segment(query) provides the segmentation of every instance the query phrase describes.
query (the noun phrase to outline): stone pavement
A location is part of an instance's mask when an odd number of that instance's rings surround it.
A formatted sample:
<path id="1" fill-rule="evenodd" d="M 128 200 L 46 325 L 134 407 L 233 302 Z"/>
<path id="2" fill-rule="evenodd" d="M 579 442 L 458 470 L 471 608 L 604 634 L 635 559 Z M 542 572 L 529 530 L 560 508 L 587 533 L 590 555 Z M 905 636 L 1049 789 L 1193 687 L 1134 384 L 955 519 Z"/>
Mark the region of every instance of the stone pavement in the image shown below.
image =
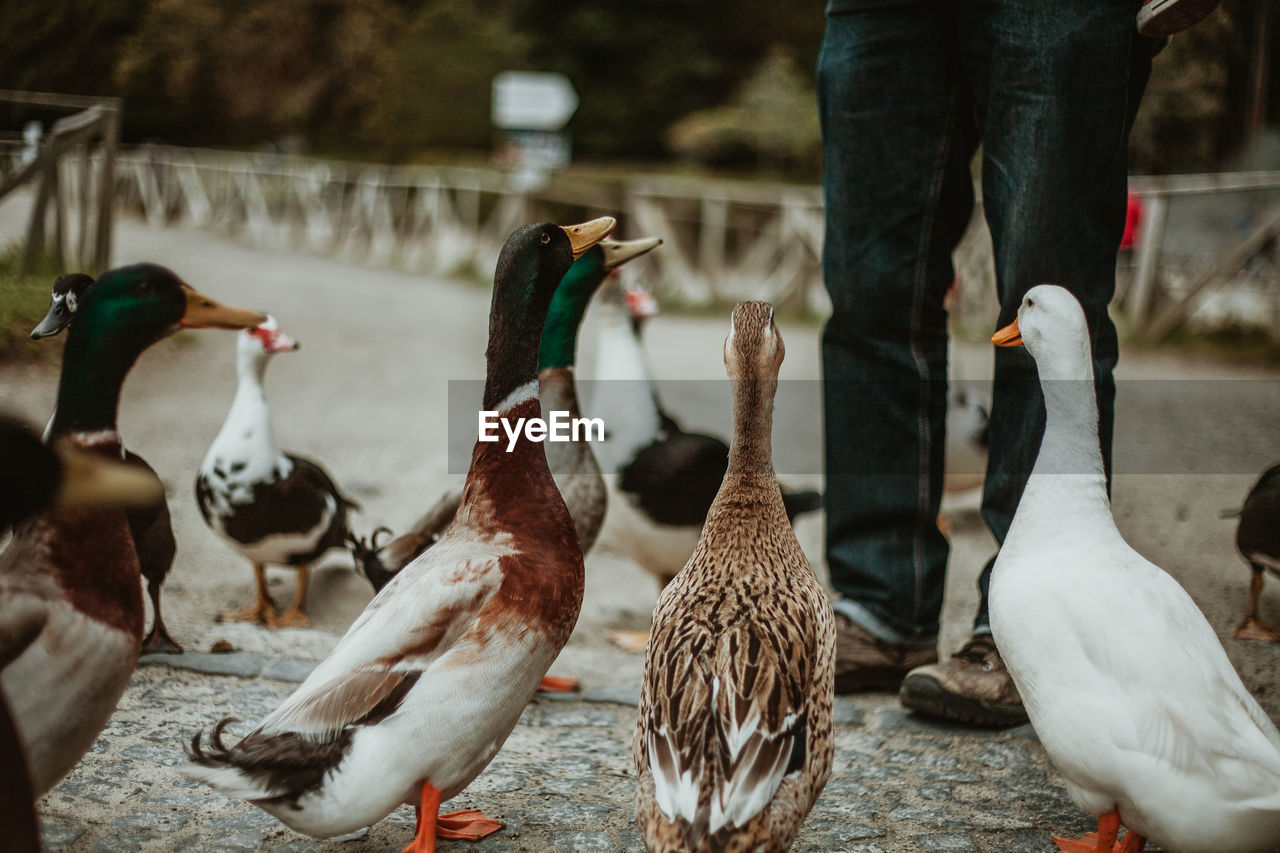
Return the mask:
<path id="1" fill-rule="evenodd" d="M 113 719 L 78 768 L 39 804 L 47 850 L 110 853 L 130 851 L 372 851 L 398 853 L 413 835 L 413 810 L 405 805 L 372 828 L 340 840 L 316 842 L 296 834 L 262 811 L 184 778 L 175 769 L 183 760 L 181 741 L 227 714 L 245 721 L 228 729 L 237 737 L 274 708 L 310 670 L 310 661 L 243 653 L 157 656 L 139 667 Z M 887 693 L 838 699 L 837 751 L 833 775 L 800 835 L 795 850 L 882 853 L 893 851 L 1050 851 L 1050 832 L 1079 833 L 1090 829 L 1090 820 L 1071 804 L 1029 727 L 997 732 L 935 723 L 903 711 Z M 480 808 L 507 827 L 479 844 L 444 842 L 441 851 L 642 851 L 632 820 L 634 775 L 630 749 L 638 687 L 590 690 L 571 700 L 541 699 L 531 704 L 496 760 L 452 805 Z M 86 802 L 94 803 L 93 815 L 86 820 Z"/>

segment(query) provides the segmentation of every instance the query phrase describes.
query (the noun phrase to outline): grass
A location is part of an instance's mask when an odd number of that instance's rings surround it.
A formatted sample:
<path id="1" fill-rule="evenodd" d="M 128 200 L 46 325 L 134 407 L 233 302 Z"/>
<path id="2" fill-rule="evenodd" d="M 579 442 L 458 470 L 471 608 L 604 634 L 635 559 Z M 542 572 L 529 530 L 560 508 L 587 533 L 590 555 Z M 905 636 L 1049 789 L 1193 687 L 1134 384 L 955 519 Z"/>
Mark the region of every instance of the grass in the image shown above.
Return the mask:
<path id="1" fill-rule="evenodd" d="M 59 263 L 49 257 L 40 257 L 25 274 L 19 275 L 22 251 L 21 244 L 13 244 L 0 250 L 0 361 L 27 361 L 53 357 L 60 348 L 47 342 L 33 341 L 29 336 L 31 330 L 44 316 L 48 308 L 50 290 L 53 280 L 64 271 Z"/>

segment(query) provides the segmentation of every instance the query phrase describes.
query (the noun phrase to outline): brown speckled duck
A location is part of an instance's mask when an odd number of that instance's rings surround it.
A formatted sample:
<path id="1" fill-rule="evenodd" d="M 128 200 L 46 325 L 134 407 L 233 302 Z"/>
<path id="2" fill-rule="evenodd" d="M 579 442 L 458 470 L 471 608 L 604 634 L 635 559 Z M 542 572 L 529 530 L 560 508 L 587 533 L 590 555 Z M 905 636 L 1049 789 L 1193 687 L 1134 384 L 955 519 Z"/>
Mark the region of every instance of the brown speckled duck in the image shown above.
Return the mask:
<path id="1" fill-rule="evenodd" d="M 692 557 L 663 592 L 656 607 L 646 661 L 634 751 L 638 780 L 635 803 L 638 826 L 648 851 L 787 851 L 829 776 L 832 762 L 835 631 L 832 609 L 791 528 L 771 463 L 772 406 L 784 350 L 769 303 L 745 302 L 735 308 L 724 349 L 727 371 L 734 384 L 734 432 L 727 470 Z"/>

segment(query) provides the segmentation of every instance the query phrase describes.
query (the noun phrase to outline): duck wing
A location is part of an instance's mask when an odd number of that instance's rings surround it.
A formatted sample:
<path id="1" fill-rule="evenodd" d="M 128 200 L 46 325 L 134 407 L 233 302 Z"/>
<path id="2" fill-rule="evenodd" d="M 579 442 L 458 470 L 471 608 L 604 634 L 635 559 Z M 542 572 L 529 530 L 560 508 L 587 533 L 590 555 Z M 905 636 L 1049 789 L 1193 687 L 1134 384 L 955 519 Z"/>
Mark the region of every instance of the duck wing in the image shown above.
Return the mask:
<path id="1" fill-rule="evenodd" d="M 726 630 L 676 621 L 656 630 L 650 645 L 652 656 L 646 664 L 644 689 L 652 708 L 637 747 L 639 761 L 652 772 L 658 806 L 681 830 L 690 849 L 723 830 L 744 826 L 768 805 L 785 776 L 804 766 L 809 712 L 808 692 L 817 642 L 811 626 L 769 624 L 758 621 L 740 621 Z"/>

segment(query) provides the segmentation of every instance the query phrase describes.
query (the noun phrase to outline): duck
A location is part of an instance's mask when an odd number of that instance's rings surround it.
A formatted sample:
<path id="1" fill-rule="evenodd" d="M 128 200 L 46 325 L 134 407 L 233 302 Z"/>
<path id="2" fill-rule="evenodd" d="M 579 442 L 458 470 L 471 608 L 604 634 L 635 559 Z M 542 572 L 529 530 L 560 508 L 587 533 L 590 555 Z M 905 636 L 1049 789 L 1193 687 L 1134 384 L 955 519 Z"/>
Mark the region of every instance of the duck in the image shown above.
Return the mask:
<path id="1" fill-rule="evenodd" d="M 22 744 L 35 797 L 46 793 L 76 764 L 106 723 L 132 675 L 143 637 L 144 616 L 139 561 L 124 511 L 52 508 L 18 525 L 0 559 L 0 635 L 10 633 L 18 620 L 13 614 L 38 609 L 45 614 L 40 633 L 0 673 L 0 682 Z M 124 453 L 116 425 L 121 386 L 138 356 L 148 347 L 181 328 L 250 328 L 264 319 L 259 313 L 218 303 L 185 284 L 172 271 L 153 264 L 136 264 L 105 272 L 82 299 L 68 331 L 50 443 L 120 460 Z"/>
<path id="2" fill-rule="evenodd" d="M 1235 638 L 1280 642 L 1280 632 L 1264 624 L 1257 615 L 1258 605 L 1265 579 L 1265 571 L 1280 575 L 1280 465 L 1275 465 L 1264 472 L 1249 492 L 1240 511 L 1230 514 L 1239 516 L 1236 539 L 1238 551 L 1249 564 L 1252 573 L 1246 613 L 1242 621 L 1232 630 Z"/>
<path id="3" fill-rule="evenodd" d="M 502 825 L 474 810 L 440 816 L 439 804 L 460 794 L 495 756 L 575 626 L 584 589 L 583 559 L 575 526 L 547 465 L 542 446 L 521 433 L 514 445 L 476 440 L 457 515 L 437 542 L 397 574 L 373 599 L 328 656 L 284 703 L 232 747 L 222 741 L 226 720 L 192 738 L 183 772 L 227 795 L 252 802 L 298 832 L 322 839 L 368 827 L 405 802 L 417 808 L 415 839 L 405 850 L 430 853 L 438 838 L 482 838 Z M 616 220 L 603 217 L 570 227 L 541 222 L 518 227 L 505 242 L 497 261 L 489 322 L 483 409 L 510 420 L 540 416 L 537 371 L 539 339 L 554 290 L 573 261 L 612 230 Z"/>
<path id="4" fill-rule="evenodd" d="M 259 621 L 272 628 L 310 626 L 305 606 L 309 568 L 331 548 L 343 548 L 349 534 L 348 511 L 359 505 L 340 491 L 327 471 L 314 460 L 280 450 L 275 442 L 263 381 L 268 362 L 276 353 L 297 351 L 301 344 L 280 330 L 278 322 L 269 313 L 260 325 L 237 336 L 237 390 L 226 419 L 202 461 L 195 482 L 196 501 L 206 525 L 254 566 L 256 602 L 246 608 L 220 613 L 219 621 Z M 298 572 L 294 599 L 287 609 L 279 613 L 267 590 L 266 565 L 292 566 Z"/>
<path id="5" fill-rule="evenodd" d="M 992 336 L 998 346 L 1023 346 L 1035 361 L 1045 401 L 1046 423 L 1037 458 L 992 572 L 990 591 L 991 630 L 1038 736 L 1076 804 L 1098 818 L 1098 832 L 1080 839 L 1054 838 L 1059 850 L 1136 853 L 1150 840 L 1171 853 L 1263 853 L 1280 842 L 1280 733 L 1242 683 L 1212 627 L 1190 596 L 1171 576 L 1130 547 L 1114 523 L 1098 434 L 1098 413 L 1088 325 L 1082 306 L 1067 289 L 1041 284 L 1026 292 L 1014 321 Z"/>
<path id="6" fill-rule="evenodd" d="M 663 590 L 653 614 L 651 640 L 647 648 L 633 753 L 637 774 L 635 819 L 648 852 L 740 850 L 787 851 L 830 775 L 834 752 L 833 715 L 836 634 L 833 609 L 792 528 L 771 463 L 772 411 L 784 346 L 768 302 L 742 302 L 734 309 L 724 348 L 726 368 L 733 385 L 733 442 L 722 484 L 709 511 L 696 549 L 681 572 Z"/>
<path id="7" fill-rule="evenodd" d="M 65 443 L 49 447 L 32 427 L 10 415 L 0 413 L 0 483 L 10 484 L 0 492 L 0 530 L 7 530 L 54 506 L 63 510 L 140 506 L 163 500 L 163 487 L 157 479 L 137 468 L 94 453 L 82 452 Z M 21 742 L 6 700 L 0 694 L 0 767 L 5 768 L 5 784 L 0 787 L 0 820 L 5 828 L 6 849 L 18 853 L 36 853 L 40 848 L 33 793 Z M 0 671 L 21 654 L 39 637 L 48 618 L 44 602 L 35 596 L 0 599 Z"/>
<path id="8" fill-rule="evenodd" d="M 539 394 L 543 411 L 566 411 L 570 420 L 582 417 L 574 375 L 578 331 L 589 302 L 602 282 L 627 262 L 645 254 L 663 243 L 659 236 L 626 241 L 606 240 L 593 246 L 574 262 L 556 289 L 540 339 L 538 372 Z M 583 433 L 577 440 L 544 443 L 548 464 L 577 528 L 584 558 L 594 546 L 606 513 L 607 491 L 588 436 Z M 380 546 L 377 538 L 392 531 L 379 525 L 368 539 L 349 537 L 349 546 L 355 560 L 377 592 L 400 570 L 438 540 L 455 516 L 461 497 L 461 489 L 450 489 L 404 534 Z"/>
<path id="9" fill-rule="evenodd" d="M 137 552 L 142 575 L 145 579 L 153 616 L 151 628 L 143 640 L 142 653 L 180 653 L 184 650 L 170 635 L 165 624 L 161 607 L 161 593 L 163 585 L 172 567 L 177 550 L 167 499 L 152 504 L 131 506 L 127 510 L 130 530 Z M 33 340 L 56 336 L 70 324 L 81 301 L 94 283 L 93 277 L 83 273 L 69 273 L 59 276 L 53 283 L 50 304 L 46 315 L 29 334 Z M 145 459 L 126 448 L 124 461 L 139 468 L 154 477 L 156 472 Z"/>
<path id="10" fill-rule="evenodd" d="M 610 429 L 600 451 L 611 493 L 608 526 L 612 545 L 654 576 L 662 588 L 682 569 L 697 545 L 708 512 L 720 488 L 729 459 L 729 446 L 718 437 L 687 431 L 661 406 L 642 340 L 645 324 L 657 311 L 657 301 L 648 290 L 632 284 L 602 299 L 594 387 L 589 413 L 602 417 Z M 822 508 L 822 494 L 813 490 L 794 491 L 783 487 L 782 495 L 788 518 L 793 522 L 799 516 Z M 613 631 L 609 635 L 619 647 L 641 652 L 649 636 L 645 632 Z"/>

